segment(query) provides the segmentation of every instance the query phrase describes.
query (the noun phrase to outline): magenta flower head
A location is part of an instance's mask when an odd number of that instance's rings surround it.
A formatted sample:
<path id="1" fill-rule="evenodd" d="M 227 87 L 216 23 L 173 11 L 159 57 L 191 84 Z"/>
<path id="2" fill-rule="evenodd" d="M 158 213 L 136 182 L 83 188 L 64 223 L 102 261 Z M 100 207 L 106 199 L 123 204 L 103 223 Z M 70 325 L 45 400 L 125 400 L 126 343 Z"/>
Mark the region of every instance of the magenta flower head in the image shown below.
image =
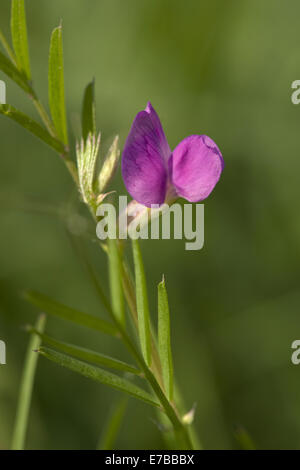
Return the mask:
<path id="1" fill-rule="evenodd" d="M 193 135 L 186 138 L 177 145 L 172 153 L 165 136 L 159 117 L 149 101 L 146 109 L 138 113 L 135 118 L 125 144 L 122 159 L 122 173 L 125 185 L 129 193 L 136 201 L 145 206 L 158 205 L 172 201 L 181 196 L 190 202 L 198 202 L 207 198 L 214 188 L 220 177 L 224 166 L 223 158 L 219 149 L 212 139 L 205 135 Z"/>

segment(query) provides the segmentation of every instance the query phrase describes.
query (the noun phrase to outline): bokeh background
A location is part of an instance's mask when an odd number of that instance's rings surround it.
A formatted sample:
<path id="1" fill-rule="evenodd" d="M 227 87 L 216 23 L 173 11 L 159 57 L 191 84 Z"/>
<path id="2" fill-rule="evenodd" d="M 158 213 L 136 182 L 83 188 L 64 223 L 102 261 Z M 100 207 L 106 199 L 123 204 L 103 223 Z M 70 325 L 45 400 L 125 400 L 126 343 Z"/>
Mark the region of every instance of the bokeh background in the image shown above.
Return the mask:
<path id="1" fill-rule="evenodd" d="M 156 286 L 164 272 L 167 280 L 172 316 L 172 339 L 176 376 L 189 407 L 197 401 L 196 426 L 205 449 L 239 448 L 233 432 L 236 426 L 244 426 L 258 448 L 279 449 L 300 448 L 300 367 L 291 364 L 291 342 L 300 337 L 300 221 L 298 204 L 300 192 L 300 108 L 291 103 L 291 82 L 300 78 L 299 1 L 290 0 L 286 6 L 281 0 L 111 0 L 27 0 L 27 15 L 34 85 L 43 101 L 47 102 L 47 61 L 50 32 L 63 19 L 64 38 L 66 98 L 71 140 L 76 135 L 84 87 L 95 76 L 98 126 L 102 133 L 102 155 L 117 132 L 122 146 L 135 115 L 150 99 L 161 117 L 171 148 L 188 134 L 205 133 L 212 137 L 223 152 L 226 167 L 220 182 L 205 204 L 205 248 L 198 252 L 185 251 L 183 241 L 144 241 L 143 246 L 153 320 L 156 315 Z M 0 117 L 0 338 L 7 343 L 7 365 L 0 367 L 0 448 L 9 448 L 24 357 L 28 338 L 21 327 L 35 320 L 37 312 L 21 300 L 19 292 L 28 287 L 41 291 L 67 304 L 98 315 L 103 315 L 103 309 L 68 239 L 66 225 L 82 233 L 92 261 L 106 286 L 106 259 L 94 243 L 87 240 L 94 229 L 82 218 L 87 215 L 78 204 L 70 178 L 56 154 L 12 122 Z M 26 447 L 36 449 L 90 449 L 95 447 L 117 393 L 40 359 Z M 131 399 L 117 443 L 119 449 L 160 448 L 164 445 L 149 407 Z M 49 317 L 47 331 L 58 338 L 125 358 L 126 354 L 117 343 Z M 13 83 L 1 75 L 7 84 L 7 102 L 36 117 L 29 101 Z M 1 0 L 0 26 L 9 37 L 10 0 Z M 126 194 L 119 172 L 114 185 L 122 194 Z"/>

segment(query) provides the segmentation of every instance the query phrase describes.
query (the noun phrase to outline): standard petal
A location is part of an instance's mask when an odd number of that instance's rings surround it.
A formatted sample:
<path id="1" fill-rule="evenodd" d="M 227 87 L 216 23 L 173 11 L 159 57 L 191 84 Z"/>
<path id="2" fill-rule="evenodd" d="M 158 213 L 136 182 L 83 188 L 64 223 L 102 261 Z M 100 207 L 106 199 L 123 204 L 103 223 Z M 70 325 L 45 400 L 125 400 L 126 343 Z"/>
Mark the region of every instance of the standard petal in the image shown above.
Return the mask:
<path id="1" fill-rule="evenodd" d="M 169 161 L 169 169 L 171 181 L 178 195 L 186 199 L 190 202 L 198 202 L 207 198 L 214 188 L 220 177 L 224 166 L 223 156 L 214 141 L 207 136 L 203 135 L 193 135 L 184 139 L 175 149 Z"/>
<path id="2" fill-rule="evenodd" d="M 125 185 L 128 191 L 133 198 L 140 203 L 149 207 L 153 204 L 162 204 L 165 199 L 167 183 L 167 161 L 171 154 L 168 144 L 166 139 L 158 116 L 152 107 L 150 103 L 148 103 L 146 110 L 138 113 L 134 121 L 131 129 L 126 141 L 122 158 L 122 173 Z"/>

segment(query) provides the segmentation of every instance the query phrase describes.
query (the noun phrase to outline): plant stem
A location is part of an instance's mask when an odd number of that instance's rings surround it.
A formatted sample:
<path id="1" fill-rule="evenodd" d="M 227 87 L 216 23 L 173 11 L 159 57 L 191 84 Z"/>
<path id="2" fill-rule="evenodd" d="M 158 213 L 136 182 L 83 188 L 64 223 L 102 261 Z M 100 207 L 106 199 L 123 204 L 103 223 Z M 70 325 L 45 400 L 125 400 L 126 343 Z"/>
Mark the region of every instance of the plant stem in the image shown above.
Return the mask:
<path id="1" fill-rule="evenodd" d="M 47 129 L 51 136 L 57 138 L 57 135 L 54 126 L 45 109 L 43 105 L 34 93 L 34 96 L 30 96 L 36 109 Z"/>
<path id="2" fill-rule="evenodd" d="M 14 65 L 16 66 L 16 58 L 14 53 L 7 41 L 1 30 L 0 31 L 0 41 L 2 44 L 7 54 Z"/>
<path id="3" fill-rule="evenodd" d="M 25 361 L 21 383 L 18 403 L 15 423 L 11 447 L 12 450 L 23 450 L 25 446 L 25 440 L 32 395 L 34 381 L 38 358 L 39 355 L 33 352 L 35 350 L 39 348 L 41 341 L 40 337 L 34 334 L 30 338 Z M 38 319 L 35 327 L 37 331 L 43 333 L 45 326 L 46 318 L 45 314 L 41 314 Z"/>

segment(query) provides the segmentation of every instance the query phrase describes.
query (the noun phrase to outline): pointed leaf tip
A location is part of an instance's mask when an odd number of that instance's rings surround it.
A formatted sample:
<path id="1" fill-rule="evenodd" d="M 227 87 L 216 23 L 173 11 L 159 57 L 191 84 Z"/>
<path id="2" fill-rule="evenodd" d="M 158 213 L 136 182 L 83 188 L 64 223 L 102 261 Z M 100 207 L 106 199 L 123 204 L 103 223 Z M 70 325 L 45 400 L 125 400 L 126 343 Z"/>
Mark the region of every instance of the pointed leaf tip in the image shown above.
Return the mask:
<path id="1" fill-rule="evenodd" d="M 95 80 L 93 79 L 87 86 L 85 90 L 84 95 L 82 107 L 82 118 L 81 116 L 82 124 L 82 137 L 85 142 L 89 135 L 96 135 L 96 118 L 95 95 Z"/>

